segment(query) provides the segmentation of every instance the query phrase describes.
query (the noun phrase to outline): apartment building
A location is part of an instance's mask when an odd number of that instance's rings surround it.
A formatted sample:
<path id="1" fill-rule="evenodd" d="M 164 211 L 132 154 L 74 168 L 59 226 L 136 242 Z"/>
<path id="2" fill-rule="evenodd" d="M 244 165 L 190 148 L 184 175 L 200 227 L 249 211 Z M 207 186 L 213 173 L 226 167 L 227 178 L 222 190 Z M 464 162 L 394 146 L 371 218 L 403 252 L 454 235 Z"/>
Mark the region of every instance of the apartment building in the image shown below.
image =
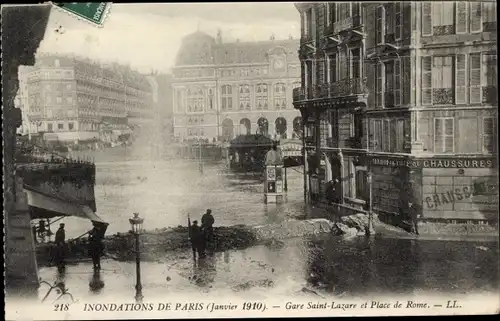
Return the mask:
<path id="1" fill-rule="evenodd" d="M 347 211 L 371 210 L 391 218 L 401 218 L 411 204 L 417 204 L 423 221 L 496 221 L 497 204 L 497 113 L 496 2 L 340 2 L 296 4 L 302 19 L 302 34 L 299 53 L 302 68 L 301 87 L 294 90 L 294 107 L 300 111 L 304 120 L 307 166 L 308 196 L 311 191 L 319 194 L 320 201 L 341 205 Z"/>

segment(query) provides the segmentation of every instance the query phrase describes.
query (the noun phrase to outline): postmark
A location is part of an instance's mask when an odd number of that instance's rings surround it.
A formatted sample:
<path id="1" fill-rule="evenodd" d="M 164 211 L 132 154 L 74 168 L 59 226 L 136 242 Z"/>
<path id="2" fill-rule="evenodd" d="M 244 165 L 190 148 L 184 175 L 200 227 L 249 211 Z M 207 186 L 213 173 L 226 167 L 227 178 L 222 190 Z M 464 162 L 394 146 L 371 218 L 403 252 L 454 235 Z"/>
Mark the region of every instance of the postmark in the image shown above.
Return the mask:
<path id="1" fill-rule="evenodd" d="M 52 4 L 57 8 L 70 14 L 80 19 L 88 22 L 99 27 L 102 27 L 110 11 L 111 7 L 111 2 L 98 2 L 94 3 L 90 2 L 80 3 L 67 3 L 53 2 Z"/>

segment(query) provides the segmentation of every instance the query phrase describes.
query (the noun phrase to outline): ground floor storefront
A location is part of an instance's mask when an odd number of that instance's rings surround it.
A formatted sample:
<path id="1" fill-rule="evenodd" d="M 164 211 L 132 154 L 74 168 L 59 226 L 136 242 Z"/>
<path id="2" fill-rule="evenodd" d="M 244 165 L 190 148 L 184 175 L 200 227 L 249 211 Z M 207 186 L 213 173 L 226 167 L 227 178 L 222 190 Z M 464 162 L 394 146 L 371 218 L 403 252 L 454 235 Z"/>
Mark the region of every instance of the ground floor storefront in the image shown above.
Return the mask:
<path id="1" fill-rule="evenodd" d="M 306 172 L 307 190 L 306 196 L 309 202 L 326 204 L 339 211 L 341 215 L 350 215 L 356 212 L 367 212 L 371 210 L 382 218 L 395 224 L 412 219 L 408 215 L 410 206 L 418 210 L 418 221 L 427 222 L 450 223 L 494 224 L 498 223 L 498 174 L 496 158 L 483 156 L 422 156 L 406 154 L 372 153 L 361 150 L 330 148 L 322 148 L 320 158 L 315 157 L 314 148 L 310 148 L 307 152 L 309 160 Z"/>

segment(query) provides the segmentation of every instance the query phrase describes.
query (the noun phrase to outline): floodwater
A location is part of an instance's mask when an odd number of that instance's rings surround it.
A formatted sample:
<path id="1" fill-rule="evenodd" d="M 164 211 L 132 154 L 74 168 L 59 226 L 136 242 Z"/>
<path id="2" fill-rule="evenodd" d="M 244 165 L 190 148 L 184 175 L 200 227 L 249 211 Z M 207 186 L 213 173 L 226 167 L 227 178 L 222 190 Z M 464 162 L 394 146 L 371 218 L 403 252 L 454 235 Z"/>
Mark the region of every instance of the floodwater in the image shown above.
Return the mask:
<path id="1" fill-rule="evenodd" d="M 403 239 L 357 237 L 349 239 L 328 236 L 323 238 L 307 239 L 292 239 L 279 244 L 256 246 L 242 250 L 234 250 L 218 253 L 195 265 L 190 252 L 167 254 L 156 262 L 142 262 L 143 295 L 150 300 L 161 298 L 167 300 L 172 297 L 187 295 L 194 300 L 205 297 L 217 298 L 224 297 L 251 299 L 272 299 L 299 296 L 322 298 L 361 298 L 372 295 L 376 297 L 387 296 L 488 294 L 498 296 L 498 248 L 496 243 L 453 242 L 447 241 L 419 241 Z M 135 293 L 135 264 L 131 262 L 119 262 L 107 259 L 102 264 L 103 269 L 98 277 L 93 274 L 89 263 L 68 266 L 65 275 L 58 275 L 54 268 L 43 268 L 40 272 L 41 279 L 54 281 L 58 279 L 65 281 L 66 286 L 75 298 L 88 302 L 98 302 L 109 295 L 115 299 L 131 300 Z M 48 289 L 42 287 L 39 292 L 42 297 Z"/>

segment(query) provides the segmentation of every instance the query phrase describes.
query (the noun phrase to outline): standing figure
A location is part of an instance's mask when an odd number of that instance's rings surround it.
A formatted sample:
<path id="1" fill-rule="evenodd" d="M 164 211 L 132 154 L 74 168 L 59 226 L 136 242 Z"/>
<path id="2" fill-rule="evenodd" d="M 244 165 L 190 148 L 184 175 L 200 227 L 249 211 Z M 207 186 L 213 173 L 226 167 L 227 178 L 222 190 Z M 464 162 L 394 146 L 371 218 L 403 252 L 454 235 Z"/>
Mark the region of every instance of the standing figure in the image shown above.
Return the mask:
<path id="1" fill-rule="evenodd" d="M 198 226 L 198 222 L 196 219 L 190 227 L 190 231 L 189 232 L 191 244 L 192 245 L 193 257 L 196 261 L 196 253 L 198 253 L 198 257 L 202 257 L 204 254 L 204 248 L 203 244 L 204 240 L 200 226 Z"/>
<path id="2" fill-rule="evenodd" d="M 55 262 L 58 268 L 62 268 L 64 267 L 65 245 L 65 224 L 61 223 L 59 228 L 56 233 L 55 238 L 56 249 L 55 250 Z"/>
<path id="3" fill-rule="evenodd" d="M 101 269 L 100 258 L 103 250 L 102 237 L 100 232 L 96 224 L 94 222 L 93 224 L 93 228 L 89 233 L 89 253 L 92 259 L 93 265 L 93 269 L 97 271 Z"/>
<path id="4" fill-rule="evenodd" d="M 418 210 L 416 204 L 409 202 L 409 217 L 411 221 L 411 232 L 417 234 L 415 235 L 419 235 L 418 226 L 419 211 Z"/>
<path id="5" fill-rule="evenodd" d="M 204 242 L 203 243 L 204 247 L 208 245 L 211 250 L 213 250 L 213 225 L 215 222 L 211 209 L 207 209 L 206 213 L 202 216 L 201 223 L 202 223 L 201 227 L 203 234 L 204 238 Z"/>

